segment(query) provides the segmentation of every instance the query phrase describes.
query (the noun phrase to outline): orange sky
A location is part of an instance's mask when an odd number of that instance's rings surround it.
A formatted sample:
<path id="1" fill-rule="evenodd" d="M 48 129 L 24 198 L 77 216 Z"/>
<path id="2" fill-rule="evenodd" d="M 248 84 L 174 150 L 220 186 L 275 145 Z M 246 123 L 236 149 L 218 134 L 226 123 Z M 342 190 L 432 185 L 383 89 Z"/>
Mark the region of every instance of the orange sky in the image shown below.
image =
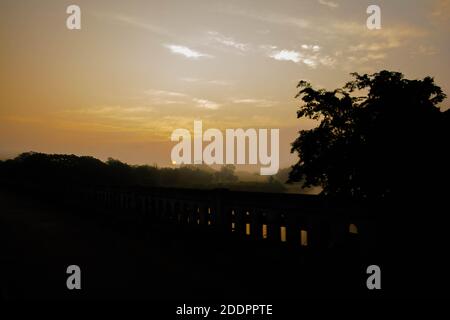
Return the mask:
<path id="1" fill-rule="evenodd" d="M 450 76 L 448 72 L 450 0 L 377 1 L 382 10 L 382 30 L 370 31 L 365 26 L 369 1 L 299 1 L 92 1 L 37 1 L 7 0 L 0 3 L 1 45 L 0 104 L 0 158 L 31 150 L 52 153 L 73 153 L 101 158 L 114 157 L 133 164 L 170 165 L 170 133 L 177 128 L 192 128 L 194 119 L 203 120 L 204 128 L 280 128 L 280 155 L 282 168 L 297 159 L 289 153 L 289 146 L 298 130 L 311 128 L 315 123 L 296 119 L 296 83 L 303 78 L 318 86 L 331 89 L 344 84 L 350 72 L 374 72 L 384 69 L 400 71 L 410 78 L 433 76 L 446 93 L 450 93 Z M 71 31 L 66 28 L 66 6 L 75 3 L 82 8 L 82 30 Z"/>

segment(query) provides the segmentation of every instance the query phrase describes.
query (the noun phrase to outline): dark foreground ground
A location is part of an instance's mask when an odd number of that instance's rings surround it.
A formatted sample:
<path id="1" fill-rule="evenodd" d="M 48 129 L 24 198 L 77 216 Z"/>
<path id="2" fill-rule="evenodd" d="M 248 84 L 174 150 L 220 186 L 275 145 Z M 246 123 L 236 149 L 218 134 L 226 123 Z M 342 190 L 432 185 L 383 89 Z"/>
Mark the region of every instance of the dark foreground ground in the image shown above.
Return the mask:
<path id="1" fill-rule="evenodd" d="M 172 225 L 137 225 L 106 218 L 108 212 L 81 212 L 66 208 L 62 205 L 2 190 L 0 194 L 0 288 L 1 300 L 32 299 L 152 299 L 188 301 L 264 301 L 269 302 L 275 299 L 298 299 L 302 297 L 372 297 L 378 294 L 367 290 L 364 263 L 355 258 L 357 252 L 347 251 L 318 253 L 280 246 L 272 246 L 226 236 L 220 236 L 213 232 L 187 229 Z M 82 289 L 69 291 L 66 286 L 66 267 L 74 264 L 80 266 Z"/>

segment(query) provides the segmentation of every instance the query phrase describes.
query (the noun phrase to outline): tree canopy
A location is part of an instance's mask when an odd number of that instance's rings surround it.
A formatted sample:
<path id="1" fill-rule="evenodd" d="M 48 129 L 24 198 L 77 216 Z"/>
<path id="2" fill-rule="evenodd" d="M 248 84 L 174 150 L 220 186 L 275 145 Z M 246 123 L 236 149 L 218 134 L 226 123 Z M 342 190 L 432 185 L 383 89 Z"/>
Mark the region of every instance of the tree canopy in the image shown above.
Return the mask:
<path id="1" fill-rule="evenodd" d="M 34 152 L 25 152 L 15 158 L 0 162 L 0 182 L 11 182 L 21 185 L 31 184 L 44 186 L 48 185 L 69 186 L 123 186 L 166 187 L 197 188 L 228 188 L 234 190 L 277 192 L 285 192 L 285 187 L 280 181 L 264 182 L 248 182 L 240 181 L 233 165 L 225 165 L 216 170 L 206 165 L 185 165 L 173 168 L 144 165 L 130 165 L 119 160 L 110 158 L 105 162 L 93 157 L 62 154 L 49 154 Z"/>
<path id="2" fill-rule="evenodd" d="M 318 121 L 318 126 L 310 130 L 301 130 L 297 138 L 292 144 L 291 152 L 298 152 L 299 161 L 293 166 L 289 176 L 290 181 L 305 180 L 304 187 L 321 186 L 325 195 L 378 199 L 414 192 L 433 193 L 442 185 L 442 180 L 448 178 L 448 156 L 446 150 L 448 143 L 450 123 L 449 111 L 441 111 L 439 105 L 446 97 L 439 86 L 435 84 L 433 78 L 427 77 L 422 80 L 408 80 L 399 72 L 382 71 L 371 75 L 352 73 L 354 79 L 341 88 L 330 91 L 323 89 L 314 89 L 310 83 L 301 80 L 297 86 L 300 90 L 296 96 L 303 101 L 297 112 L 297 118 L 310 118 Z"/>

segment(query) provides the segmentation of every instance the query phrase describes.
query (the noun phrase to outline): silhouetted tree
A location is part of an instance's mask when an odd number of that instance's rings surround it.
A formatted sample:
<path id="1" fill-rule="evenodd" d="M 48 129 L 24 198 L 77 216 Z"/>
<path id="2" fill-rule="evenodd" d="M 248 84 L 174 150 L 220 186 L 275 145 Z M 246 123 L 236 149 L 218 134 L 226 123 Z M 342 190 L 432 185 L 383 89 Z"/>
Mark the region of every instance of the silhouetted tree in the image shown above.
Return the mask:
<path id="1" fill-rule="evenodd" d="M 272 183 L 260 182 L 246 183 L 240 182 L 235 173 L 235 167 L 227 164 L 217 171 L 205 165 L 188 165 L 175 168 L 159 168 L 155 166 L 141 165 L 133 166 L 115 159 L 109 158 L 105 163 L 92 157 L 58 154 L 48 154 L 33 152 L 21 153 L 15 158 L 0 163 L 0 183 L 7 182 L 17 185 L 50 186 L 125 186 L 170 187 L 193 188 L 212 188 L 216 187 L 229 188 L 236 190 L 244 190 L 276 192 L 284 192 L 283 186 Z"/>
<path id="2" fill-rule="evenodd" d="M 446 97 L 430 76 L 420 80 L 409 80 L 404 78 L 402 74 L 397 72 L 382 71 L 371 75 L 353 73 L 354 80 L 347 83 L 344 87 L 331 91 L 322 89 L 316 90 L 307 81 L 300 81 L 297 87 L 301 89 L 296 96 L 304 102 L 297 111 L 298 118 L 305 117 L 319 121 L 318 126 L 310 130 L 301 130 L 299 136 L 292 144 L 291 152 L 298 152 L 300 160 L 292 167 L 289 177 L 290 181 L 300 181 L 305 178 L 304 187 L 321 186 L 325 195 L 378 199 L 407 194 L 412 192 L 433 193 L 440 188 L 442 179 L 448 178 L 448 158 L 446 151 L 449 134 L 449 111 L 441 112 L 438 106 Z"/>

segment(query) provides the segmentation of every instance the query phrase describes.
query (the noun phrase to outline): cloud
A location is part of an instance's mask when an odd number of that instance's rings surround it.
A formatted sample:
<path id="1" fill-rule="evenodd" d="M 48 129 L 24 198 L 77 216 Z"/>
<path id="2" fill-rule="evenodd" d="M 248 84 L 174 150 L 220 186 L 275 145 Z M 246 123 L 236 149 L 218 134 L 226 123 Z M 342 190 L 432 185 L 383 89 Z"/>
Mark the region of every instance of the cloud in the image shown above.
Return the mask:
<path id="1" fill-rule="evenodd" d="M 189 95 L 184 93 L 161 90 L 157 90 L 151 89 L 144 92 L 152 98 L 151 103 L 156 104 L 164 105 L 175 104 L 190 105 L 193 101 L 196 107 L 214 110 L 219 108 L 221 105 L 215 102 L 206 99 L 193 97 Z"/>
<path id="2" fill-rule="evenodd" d="M 333 36 L 337 39 L 342 38 L 347 38 L 351 37 L 352 42 L 362 40 L 368 48 L 371 44 L 380 46 L 380 49 L 398 47 L 404 44 L 407 40 L 426 35 L 425 31 L 416 27 L 404 25 L 392 26 L 382 29 L 382 32 L 374 32 L 368 29 L 365 25 L 354 22 L 340 21 L 332 24 L 325 33 Z"/>
<path id="3" fill-rule="evenodd" d="M 185 82 L 193 83 L 200 82 L 201 80 L 201 79 L 189 77 L 183 77 L 179 79 Z"/>
<path id="4" fill-rule="evenodd" d="M 206 82 L 209 84 L 211 84 L 221 86 L 228 86 L 232 85 L 232 83 L 228 81 L 222 80 L 210 80 Z"/>
<path id="5" fill-rule="evenodd" d="M 190 97 L 186 94 L 178 92 L 167 91 L 163 90 L 159 90 L 149 89 L 144 92 L 146 95 L 151 97 L 151 104 L 162 105 L 182 104 L 186 103 L 186 99 Z"/>
<path id="6" fill-rule="evenodd" d="M 326 56 L 319 58 L 319 62 L 324 66 L 328 66 L 331 67 L 335 65 L 336 63 L 336 59 L 332 57 L 327 55 L 328 56 Z"/>
<path id="7" fill-rule="evenodd" d="M 450 0 L 437 0 L 434 5 L 430 16 L 432 24 L 443 25 L 449 25 L 450 23 Z"/>
<path id="8" fill-rule="evenodd" d="M 316 45 L 310 45 L 304 44 L 300 47 L 305 50 L 309 50 L 315 52 L 321 51 L 320 50 L 320 46 Z"/>
<path id="9" fill-rule="evenodd" d="M 152 96 L 156 96 L 173 97 L 186 97 L 187 95 L 183 93 L 177 92 L 168 91 L 162 90 L 158 90 L 148 89 L 150 90 L 146 90 L 145 93 Z"/>
<path id="10" fill-rule="evenodd" d="M 418 48 L 412 53 L 428 56 L 436 55 L 438 52 L 437 48 L 434 46 L 423 45 L 419 45 Z"/>
<path id="11" fill-rule="evenodd" d="M 359 63 L 359 64 L 377 60 L 381 60 L 386 58 L 386 54 L 384 53 L 369 53 L 364 56 L 360 57 L 354 57 L 352 56 L 348 57 L 349 60 L 355 63 Z"/>
<path id="12" fill-rule="evenodd" d="M 232 85 L 232 83 L 228 81 L 222 80 L 205 80 L 197 78 L 185 77 L 179 79 L 185 82 L 191 83 L 208 84 L 220 86 L 228 86 Z"/>
<path id="13" fill-rule="evenodd" d="M 334 42 L 341 44 L 336 47 L 336 52 L 329 57 L 332 59 L 338 59 L 341 67 L 345 70 L 351 70 L 355 64 L 359 65 L 368 64 L 387 58 L 391 51 L 410 45 L 414 46 L 407 52 L 412 52 L 416 50 L 417 46 L 415 43 L 418 39 L 427 35 L 427 31 L 419 27 L 404 24 L 400 25 L 391 25 L 383 29 L 379 32 L 374 32 L 370 30 L 363 24 L 350 21 L 332 21 L 327 28 L 320 28 L 320 32 L 325 35 Z M 325 59 L 322 64 L 327 62 Z"/>
<path id="14" fill-rule="evenodd" d="M 330 8 L 334 8 L 332 9 L 339 7 L 339 4 L 335 2 L 331 1 L 322 0 L 318 0 L 318 4 L 319 3 L 322 5 L 326 6 Z"/>
<path id="15" fill-rule="evenodd" d="M 308 20 L 296 17 L 293 17 L 281 14 L 256 13 L 252 11 L 243 10 L 239 8 L 233 7 L 221 7 L 223 8 L 219 11 L 229 14 L 243 17 L 264 22 L 281 25 L 289 26 L 299 28 L 309 28 L 311 25 Z"/>
<path id="16" fill-rule="evenodd" d="M 253 105 L 257 107 L 271 107 L 277 104 L 279 102 L 275 101 L 274 101 L 263 99 L 246 98 L 244 99 L 234 99 L 233 98 L 232 103 L 237 104 L 242 104 Z"/>
<path id="17" fill-rule="evenodd" d="M 301 61 L 301 56 L 299 52 L 287 50 L 280 50 L 282 51 L 277 51 L 269 55 L 269 57 L 273 58 L 273 59 L 281 61 L 291 61 L 297 63 Z"/>
<path id="18" fill-rule="evenodd" d="M 232 37 L 228 37 L 214 31 L 209 31 L 208 34 L 212 40 L 224 46 L 229 47 L 230 47 L 239 51 L 242 52 L 248 51 L 249 47 L 249 45 L 247 44 L 235 41 Z"/>
<path id="19" fill-rule="evenodd" d="M 210 55 L 206 54 L 196 51 L 184 46 L 178 45 L 169 44 L 164 46 L 169 49 L 172 53 L 179 54 L 185 56 L 186 58 L 195 59 L 207 57 L 213 57 Z"/>
<path id="20" fill-rule="evenodd" d="M 336 59 L 328 55 L 324 56 L 320 55 L 317 51 L 321 48 L 318 46 L 309 46 L 305 49 L 310 51 L 311 49 L 312 53 L 307 53 L 290 50 L 275 51 L 269 54 L 269 57 L 279 61 L 290 61 L 296 63 L 302 63 L 311 68 L 315 68 L 319 65 L 330 67 L 334 66 L 336 62 Z"/>
<path id="21" fill-rule="evenodd" d="M 437 0 L 435 3 L 433 10 L 432 15 L 436 17 L 448 16 L 449 15 L 450 7 L 450 0 Z"/>
<path id="22" fill-rule="evenodd" d="M 140 105 L 136 106 L 107 105 L 102 105 L 100 106 L 95 106 L 88 108 L 84 108 L 72 110 L 64 110 L 63 113 L 72 115 L 73 116 L 78 115 L 84 117 L 88 117 L 92 119 L 102 119 L 107 121 L 132 122 L 140 122 L 144 121 L 155 114 L 155 110 L 149 106 L 144 106 Z"/>
<path id="23" fill-rule="evenodd" d="M 126 107 L 118 105 L 113 105 L 111 106 L 93 106 L 95 107 L 66 111 L 69 112 L 84 114 L 105 115 L 130 114 L 133 113 L 143 113 L 154 112 L 153 108 L 145 106 L 140 106 Z"/>
<path id="24" fill-rule="evenodd" d="M 418 39 L 427 35 L 428 31 L 419 27 L 406 24 L 391 25 L 387 27 L 383 28 L 381 32 L 373 32 L 366 27 L 365 24 L 349 20 L 329 20 L 318 20 L 317 25 L 313 28 L 307 23 L 304 24 L 305 34 L 309 34 L 309 38 L 317 38 L 328 44 L 328 48 L 332 46 L 336 48 L 335 52 L 327 52 L 321 45 L 314 43 L 304 43 L 297 47 L 292 47 L 288 49 L 265 44 L 258 47 L 264 55 L 279 61 L 290 61 L 297 64 L 303 64 L 311 68 L 315 68 L 319 66 L 330 67 L 341 66 L 352 57 L 358 63 L 363 63 L 383 59 L 388 56 L 389 51 L 411 45 Z M 445 8 L 447 2 L 450 3 L 450 0 L 439 0 L 439 8 Z M 422 54 L 432 54 L 434 50 L 421 48 Z M 294 26 L 293 19 L 287 19 L 284 24 Z M 263 19 L 273 22 L 278 20 L 276 19 L 266 17 Z M 441 11 L 437 10 L 434 15 L 441 16 Z M 411 48 L 411 52 L 416 49 Z"/>
<path id="25" fill-rule="evenodd" d="M 315 68 L 317 65 L 317 61 L 313 59 L 307 58 L 305 59 L 303 59 L 302 62 L 308 66 L 312 68 Z"/>
<path id="26" fill-rule="evenodd" d="M 161 36 L 174 37 L 174 35 L 166 29 L 161 27 L 136 18 L 120 14 L 96 14 L 100 17 L 105 17 L 109 19 L 123 23 L 128 25 L 148 31 Z"/>
<path id="27" fill-rule="evenodd" d="M 264 20 L 273 23 L 285 25 L 301 28 L 307 28 L 311 26 L 310 22 L 308 20 L 300 18 L 297 18 L 279 15 L 271 15 L 266 17 L 262 19 Z"/>
<path id="28" fill-rule="evenodd" d="M 209 100 L 203 99 L 193 98 L 192 100 L 195 102 L 197 107 L 202 108 L 214 110 L 218 109 L 220 106 L 221 105 L 217 103 Z"/>
<path id="29" fill-rule="evenodd" d="M 261 50 L 268 51 L 277 49 L 278 47 L 274 45 L 260 45 L 259 47 Z"/>

